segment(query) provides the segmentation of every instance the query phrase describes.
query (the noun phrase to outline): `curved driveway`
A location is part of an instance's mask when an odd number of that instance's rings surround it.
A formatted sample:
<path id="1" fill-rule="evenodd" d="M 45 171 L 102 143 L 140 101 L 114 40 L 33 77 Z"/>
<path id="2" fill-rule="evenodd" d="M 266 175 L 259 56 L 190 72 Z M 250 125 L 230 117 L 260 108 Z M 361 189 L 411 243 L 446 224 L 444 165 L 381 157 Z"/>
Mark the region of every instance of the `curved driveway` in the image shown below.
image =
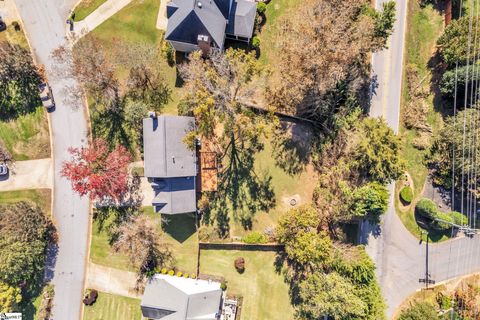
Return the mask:
<path id="1" fill-rule="evenodd" d="M 391 196 L 389 209 L 382 219 L 380 226 L 373 226 L 366 222 L 362 225 L 361 242 L 366 244 L 366 250 L 376 263 L 378 279 L 388 306 L 387 317 L 391 319 L 396 309 L 405 298 L 424 286 L 418 280 L 425 277 L 426 265 L 426 245 L 414 237 L 405 227 L 397 215 L 393 206 L 394 185 L 390 185 L 390 192 Z M 384 117 L 389 126 L 398 133 L 402 85 L 403 63 L 407 8 L 407 0 L 396 0 L 397 10 L 397 18 L 393 35 L 389 39 L 387 49 L 373 55 L 372 64 L 375 87 L 371 102 L 370 117 Z M 460 276 L 480 271 L 480 234 L 472 238 L 461 237 L 444 243 L 429 245 L 429 271 L 431 278 L 437 283 Z M 377 9 L 384 2 L 389 0 L 376 0 Z"/>
<path id="2" fill-rule="evenodd" d="M 53 320 L 74 320 L 80 318 L 85 266 L 87 257 L 89 218 L 89 204 L 87 198 L 81 198 L 73 192 L 68 181 L 60 176 L 60 169 L 63 161 L 70 157 L 67 151 L 68 147 L 79 147 L 87 142 L 87 119 L 82 101 L 66 101 L 64 89 L 73 80 L 56 78 L 51 71 L 52 63 L 49 57 L 52 50 L 65 43 L 65 21 L 69 11 L 75 4 L 76 0 L 15 0 L 18 10 L 23 21 L 25 30 L 35 56 L 38 62 L 45 65 L 57 106 L 55 111 L 50 114 L 51 132 L 53 144 L 54 174 L 54 194 L 53 213 L 59 236 L 58 250 L 54 267 L 53 282 L 55 286 L 55 295 L 53 313 Z"/>

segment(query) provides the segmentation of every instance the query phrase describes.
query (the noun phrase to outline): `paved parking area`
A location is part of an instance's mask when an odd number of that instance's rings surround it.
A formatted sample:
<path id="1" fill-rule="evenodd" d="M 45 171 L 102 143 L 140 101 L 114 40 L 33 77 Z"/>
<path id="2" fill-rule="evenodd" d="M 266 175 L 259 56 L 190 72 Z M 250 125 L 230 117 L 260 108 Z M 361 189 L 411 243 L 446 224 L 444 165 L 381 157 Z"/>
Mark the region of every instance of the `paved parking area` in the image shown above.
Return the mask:
<path id="1" fill-rule="evenodd" d="M 14 166 L 9 172 L 7 176 L 0 177 L 0 191 L 10 191 L 28 189 L 53 188 L 53 162 L 51 158 L 44 159 L 23 161 L 17 161 Z"/>

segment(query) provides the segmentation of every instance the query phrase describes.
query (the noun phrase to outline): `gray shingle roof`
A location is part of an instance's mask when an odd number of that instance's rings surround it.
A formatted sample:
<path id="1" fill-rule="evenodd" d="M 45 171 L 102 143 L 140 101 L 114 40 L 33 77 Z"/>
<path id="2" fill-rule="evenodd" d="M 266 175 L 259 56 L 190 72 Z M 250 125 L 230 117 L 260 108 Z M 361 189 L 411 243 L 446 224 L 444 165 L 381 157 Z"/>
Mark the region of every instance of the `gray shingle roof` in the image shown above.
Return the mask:
<path id="1" fill-rule="evenodd" d="M 182 320 L 205 319 L 203 320 L 215 319 L 215 313 L 219 312 L 222 294 L 219 283 L 170 276 L 157 274 L 150 279 L 146 286 L 141 305 L 142 312 L 145 317 L 149 317 L 153 319 L 172 320 Z"/>
<path id="2" fill-rule="evenodd" d="M 155 182 L 161 186 L 156 192 L 156 195 L 152 203 L 156 208 L 156 211 L 163 214 L 178 214 L 194 212 L 196 211 L 196 194 L 195 177 L 181 177 L 177 178 L 169 178 L 161 179 Z"/>
<path id="3" fill-rule="evenodd" d="M 253 30 L 255 22 L 256 12 L 256 2 L 245 0 L 237 0 L 233 2 L 233 3 L 229 18 L 229 24 L 228 22 L 226 33 L 232 35 L 239 36 L 247 38 L 251 38 L 253 34 Z"/>
<path id="4" fill-rule="evenodd" d="M 151 178 L 158 178 L 181 177 L 196 176 L 196 163 L 194 151 L 188 149 L 183 140 L 186 134 L 190 131 L 194 129 L 194 117 L 164 116 L 160 116 L 157 118 L 149 118 L 143 119 L 144 160 L 145 170 L 145 176 Z"/>
<path id="5" fill-rule="evenodd" d="M 169 18 L 168 21 L 165 39 L 172 41 L 187 42 L 185 43 L 197 44 L 198 35 L 207 35 L 214 41 L 219 48 L 223 48 L 223 44 L 225 36 L 226 20 L 222 13 L 214 1 L 207 0 L 172 0 L 173 4 L 178 7 Z"/>

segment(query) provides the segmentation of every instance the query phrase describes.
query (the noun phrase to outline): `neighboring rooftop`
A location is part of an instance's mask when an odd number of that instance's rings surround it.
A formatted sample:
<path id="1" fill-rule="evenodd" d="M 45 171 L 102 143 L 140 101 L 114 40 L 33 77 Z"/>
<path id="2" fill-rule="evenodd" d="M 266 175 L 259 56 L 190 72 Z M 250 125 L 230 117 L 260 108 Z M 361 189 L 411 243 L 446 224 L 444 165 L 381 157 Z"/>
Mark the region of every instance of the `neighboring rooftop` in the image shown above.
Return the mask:
<path id="1" fill-rule="evenodd" d="M 218 282 L 156 274 L 147 283 L 141 304 L 142 313 L 144 317 L 151 319 L 174 320 L 214 320 L 218 319 L 222 297 L 222 291 Z"/>
<path id="2" fill-rule="evenodd" d="M 200 42 L 208 43 L 212 46 L 223 50 L 225 36 L 236 38 L 240 37 L 247 42 L 252 37 L 256 13 L 256 2 L 251 0 L 173 0 L 167 4 L 167 15 L 168 21 L 165 39 L 171 42 L 174 47 L 179 51 L 187 52 L 199 49 Z"/>
<path id="3" fill-rule="evenodd" d="M 196 169 L 195 152 L 188 149 L 183 140 L 186 134 L 190 131 L 194 129 L 194 117 L 170 116 L 161 115 L 157 118 L 151 117 L 143 119 L 144 160 L 145 176 L 151 178 L 159 178 L 182 177 L 196 176 Z"/>

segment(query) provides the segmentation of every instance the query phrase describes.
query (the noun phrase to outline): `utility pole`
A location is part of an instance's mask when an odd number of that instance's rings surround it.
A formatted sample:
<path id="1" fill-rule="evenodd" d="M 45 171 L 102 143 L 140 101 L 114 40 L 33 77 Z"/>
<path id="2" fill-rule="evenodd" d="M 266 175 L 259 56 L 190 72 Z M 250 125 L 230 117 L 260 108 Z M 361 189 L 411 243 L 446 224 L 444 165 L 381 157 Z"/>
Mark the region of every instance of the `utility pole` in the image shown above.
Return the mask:
<path id="1" fill-rule="evenodd" d="M 419 281 L 421 283 L 425 283 L 425 289 L 429 290 L 429 284 L 435 284 L 435 281 L 431 279 L 431 276 L 429 272 L 429 255 L 428 257 L 429 249 L 429 245 L 428 247 L 429 241 L 429 237 L 427 232 L 423 232 L 421 233 L 426 235 L 426 263 L 425 276 L 424 278 L 420 278 Z"/>

